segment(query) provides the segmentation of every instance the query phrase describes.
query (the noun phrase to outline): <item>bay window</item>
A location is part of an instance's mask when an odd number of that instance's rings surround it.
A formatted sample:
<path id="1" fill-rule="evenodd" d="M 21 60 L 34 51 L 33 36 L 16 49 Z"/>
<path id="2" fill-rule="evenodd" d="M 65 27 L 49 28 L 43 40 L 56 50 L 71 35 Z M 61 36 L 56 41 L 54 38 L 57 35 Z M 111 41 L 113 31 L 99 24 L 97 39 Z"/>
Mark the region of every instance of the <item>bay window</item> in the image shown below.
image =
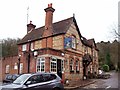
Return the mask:
<path id="1" fill-rule="evenodd" d="M 36 68 L 37 68 L 36 72 L 44 72 L 45 70 L 45 59 L 40 57 L 40 58 L 37 59 L 37 63 L 36 66 L 37 64 Z"/>
<path id="2" fill-rule="evenodd" d="M 55 72 L 56 74 L 57 70 L 57 59 L 56 58 L 52 58 L 50 62 L 51 68 L 51 72 Z"/>

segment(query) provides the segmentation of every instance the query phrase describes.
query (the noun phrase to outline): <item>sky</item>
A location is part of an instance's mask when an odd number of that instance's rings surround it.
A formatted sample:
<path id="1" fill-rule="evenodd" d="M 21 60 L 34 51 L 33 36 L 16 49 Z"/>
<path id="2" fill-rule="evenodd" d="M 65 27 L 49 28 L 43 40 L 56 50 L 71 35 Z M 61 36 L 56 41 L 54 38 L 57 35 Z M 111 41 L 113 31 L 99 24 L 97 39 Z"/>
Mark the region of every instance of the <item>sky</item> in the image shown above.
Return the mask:
<path id="1" fill-rule="evenodd" d="M 114 40 L 113 29 L 116 25 L 117 27 L 118 19 L 118 1 L 120 0 L 0 0 L 0 12 L 1 10 L 0 19 L 0 39 L 13 38 L 23 38 L 27 33 L 27 26 L 26 26 L 30 21 L 30 19 L 35 26 L 36 24 L 36 28 L 43 26 L 44 26 L 45 22 L 45 13 L 44 9 L 47 8 L 48 4 L 51 3 L 53 4 L 53 9 L 54 7 L 55 11 L 53 15 L 53 22 L 55 22 L 63 20 L 73 16 L 73 14 L 75 14 L 75 18 L 77 22 L 79 28 L 82 35 L 88 39 L 94 38 L 96 42 L 105 41 L 110 41 Z M 28 8 L 29 6 L 29 10 Z"/>

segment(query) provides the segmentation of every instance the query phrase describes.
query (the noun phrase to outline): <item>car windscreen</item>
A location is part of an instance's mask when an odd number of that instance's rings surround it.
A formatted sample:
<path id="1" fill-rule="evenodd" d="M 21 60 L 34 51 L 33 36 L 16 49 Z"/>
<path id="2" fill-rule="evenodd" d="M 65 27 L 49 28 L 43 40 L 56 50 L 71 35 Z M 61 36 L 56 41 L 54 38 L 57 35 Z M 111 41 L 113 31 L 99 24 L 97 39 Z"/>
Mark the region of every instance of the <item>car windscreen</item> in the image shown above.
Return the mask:
<path id="1" fill-rule="evenodd" d="M 24 74 L 20 76 L 12 83 L 16 84 L 20 84 L 24 83 L 26 79 L 31 75 L 29 74 Z"/>

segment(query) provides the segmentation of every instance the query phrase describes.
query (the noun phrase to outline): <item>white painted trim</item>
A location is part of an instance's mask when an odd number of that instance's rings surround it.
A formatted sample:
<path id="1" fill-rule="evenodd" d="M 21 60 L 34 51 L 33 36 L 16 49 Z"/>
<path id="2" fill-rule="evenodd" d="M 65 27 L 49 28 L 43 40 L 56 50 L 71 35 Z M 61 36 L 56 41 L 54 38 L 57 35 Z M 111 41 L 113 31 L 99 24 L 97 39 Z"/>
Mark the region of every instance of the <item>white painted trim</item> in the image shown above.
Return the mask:
<path id="1" fill-rule="evenodd" d="M 40 55 L 37 57 L 54 57 L 55 58 L 64 60 L 66 58 L 64 57 L 57 56 L 55 55 L 46 54 L 44 55 Z"/>

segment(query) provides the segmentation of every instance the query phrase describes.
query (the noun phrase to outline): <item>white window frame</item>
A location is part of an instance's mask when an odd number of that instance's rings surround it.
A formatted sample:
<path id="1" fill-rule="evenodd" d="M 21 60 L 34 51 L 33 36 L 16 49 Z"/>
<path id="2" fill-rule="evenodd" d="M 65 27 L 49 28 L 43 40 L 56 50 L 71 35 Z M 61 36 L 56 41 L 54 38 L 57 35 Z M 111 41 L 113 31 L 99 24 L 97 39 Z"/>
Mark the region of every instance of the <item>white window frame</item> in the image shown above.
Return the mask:
<path id="1" fill-rule="evenodd" d="M 74 71 L 74 65 L 73 67 L 74 64 L 73 59 L 70 59 L 70 66 L 69 64 L 70 68 L 72 65 L 72 70 L 69 71 Z"/>
<path id="2" fill-rule="evenodd" d="M 79 60 L 76 60 L 76 71 L 77 71 L 81 70 L 79 68 Z"/>
<path id="3" fill-rule="evenodd" d="M 73 34 L 72 36 L 72 48 L 75 49 L 76 49 L 76 38 Z"/>
<path id="4" fill-rule="evenodd" d="M 16 63 L 15 62 L 14 67 L 15 70 L 18 69 L 18 64 Z"/>
<path id="5" fill-rule="evenodd" d="M 30 48 L 32 50 L 34 50 L 34 47 L 33 43 L 31 43 Z"/>
<path id="6" fill-rule="evenodd" d="M 27 44 L 23 44 L 22 47 L 22 51 L 26 51 L 27 49 Z"/>
<path id="7" fill-rule="evenodd" d="M 64 60 L 61 60 L 61 68 L 63 74 L 64 72 Z"/>
<path id="8" fill-rule="evenodd" d="M 21 75 L 23 72 L 23 63 L 20 63 L 20 70 L 19 71 Z"/>
<path id="9" fill-rule="evenodd" d="M 6 73 L 9 73 L 10 71 L 10 65 L 6 65 Z"/>
<path id="10" fill-rule="evenodd" d="M 45 58 L 42 57 L 40 57 L 37 59 L 37 62 L 36 62 L 36 72 L 45 72 Z M 44 66 L 42 67 L 42 66 Z M 43 67 L 44 67 L 44 68 Z"/>
<path id="11" fill-rule="evenodd" d="M 57 58 L 52 58 L 50 61 L 50 72 L 55 73 L 57 73 Z M 51 66 L 54 65 L 56 66 Z"/>

